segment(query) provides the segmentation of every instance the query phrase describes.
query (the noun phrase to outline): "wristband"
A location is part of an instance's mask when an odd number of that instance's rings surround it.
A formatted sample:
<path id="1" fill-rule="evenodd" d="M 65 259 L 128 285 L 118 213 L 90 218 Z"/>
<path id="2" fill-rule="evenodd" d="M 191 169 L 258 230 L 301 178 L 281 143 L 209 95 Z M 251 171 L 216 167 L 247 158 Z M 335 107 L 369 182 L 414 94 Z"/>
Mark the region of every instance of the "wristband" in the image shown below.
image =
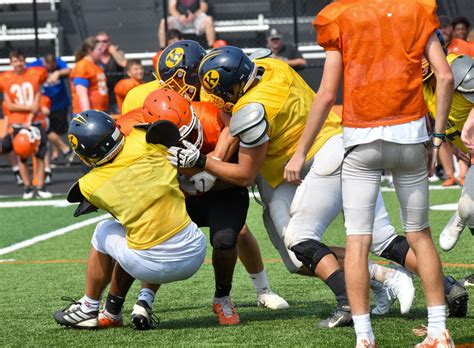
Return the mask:
<path id="1" fill-rule="evenodd" d="M 199 168 L 200 169 L 204 169 L 207 160 L 207 156 L 201 153 L 200 154 L 196 162 L 195 167 Z"/>
<path id="2" fill-rule="evenodd" d="M 440 140 L 445 141 L 446 137 L 446 134 L 444 133 L 439 133 L 433 132 L 432 135 L 432 137 L 442 139 Z"/>
<path id="3" fill-rule="evenodd" d="M 438 149 L 442 146 L 440 145 L 435 145 L 433 142 L 432 145 L 433 149 L 438 150 L 440 150 Z"/>

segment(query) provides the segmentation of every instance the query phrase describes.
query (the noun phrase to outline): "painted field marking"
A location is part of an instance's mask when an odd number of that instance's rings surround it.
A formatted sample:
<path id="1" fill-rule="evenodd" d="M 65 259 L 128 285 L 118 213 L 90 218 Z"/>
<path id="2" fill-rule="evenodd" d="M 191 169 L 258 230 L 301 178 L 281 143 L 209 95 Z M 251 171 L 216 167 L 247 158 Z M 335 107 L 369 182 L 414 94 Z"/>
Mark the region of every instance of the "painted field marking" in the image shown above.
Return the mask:
<path id="1" fill-rule="evenodd" d="M 45 234 L 40 235 L 35 237 L 12 245 L 4 248 L 0 248 L 0 255 L 7 254 L 30 246 L 38 243 L 45 240 L 59 236 L 60 236 L 78 229 L 98 222 L 107 218 L 112 217 L 108 214 L 104 214 L 99 216 L 86 220 L 73 224 L 69 226 L 58 229 Z"/>
<path id="2" fill-rule="evenodd" d="M 430 206 L 431 211 L 432 210 L 439 211 L 456 211 L 458 207 L 458 203 L 450 203 L 448 204 L 443 204 Z"/>
<path id="3" fill-rule="evenodd" d="M 68 202 L 64 199 L 58 199 L 56 200 L 33 201 L 14 201 L 0 202 L 0 208 L 10 208 L 31 207 L 49 206 L 58 207 L 67 207 L 74 204 Z"/>

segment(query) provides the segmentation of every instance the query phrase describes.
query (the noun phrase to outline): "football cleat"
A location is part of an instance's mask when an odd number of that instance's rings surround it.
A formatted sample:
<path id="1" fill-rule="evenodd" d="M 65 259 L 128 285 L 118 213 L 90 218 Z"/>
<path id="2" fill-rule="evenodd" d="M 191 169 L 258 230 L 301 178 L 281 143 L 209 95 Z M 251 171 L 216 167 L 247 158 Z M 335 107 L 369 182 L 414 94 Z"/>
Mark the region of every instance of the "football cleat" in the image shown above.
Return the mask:
<path id="1" fill-rule="evenodd" d="M 231 300 L 230 296 L 224 296 L 226 297 L 218 298 L 214 297 L 212 303 L 214 312 L 218 315 L 219 324 L 224 325 L 236 325 L 240 323 L 240 318 L 235 310 Z"/>
<path id="2" fill-rule="evenodd" d="M 396 299 L 396 297 L 390 289 L 381 283 L 377 281 L 371 280 L 371 289 L 374 295 L 376 306 L 372 309 L 371 314 L 376 315 L 383 315 L 389 312 L 391 306 Z"/>
<path id="3" fill-rule="evenodd" d="M 318 323 L 316 326 L 320 328 L 331 328 L 347 326 L 352 324 L 352 317 L 349 305 L 339 305 L 331 314 L 328 318 Z"/>
<path id="4" fill-rule="evenodd" d="M 271 309 L 277 310 L 278 309 L 284 309 L 289 308 L 289 306 L 285 299 L 275 293 L 271 290 L 271 289 L 267 288 L 263 290 L 258 292 L 257 293 L 257 305 L 261 307 L 265 307 Z"/>
<path id="5" fill-rule="evenodd" d="M 131 314 L 131 318 L 132 322 L 137 330 L 145 330 L 154 329 L 158 325 L 159 321 L 157 317 L 153 315 L 152 310 L 146 302 L 142 300 L 138 300 L 133 307 L 132 313 Z"/>
<path id="6" fill-rule="evenodd" d="M 46 190 L 44 186 L 42 187 L 38 187 L 36 191 L 36 194 L 37 198 L 44 199 L 48 199 L 52 198 L 52 193 L 47 191 Z"/>
<path id="7" fill-rule="evenodd" d="M 474 274 L 472 274 L 464 278 L 464 287 L 474 287 Z"/>
<path id="8" fill-rule="evenodd" d="M 47 185 L 51 185 L 52 181 L 52 173 L 50 172 L 45 172 L 44 180 L 44 184 Z"/>
<path id="9" fill-rule="evenodd" d="M 468 307 L 468 302 L 469 296 L 467 292 L 463 286 L 456 280 L 451 276 L 446 276 L 444 281 L 445 291 L 445 295 L 446 303 L 448 310 L 448 317 L 464 317 L 467 315 Z"/>
<path id="10" fill-rule="evenodd" d="M 23 181 L 20 174 L 19 170 L 15 170 L 14 172 L 13 170 L 13 174 L 15 178 L 16 182 L 16 184 L 20 186 L 23 185 Z"/>
<path id="11" fill-rule="evenodd" d="M 34 191 L 32 187 L 25 187 L 24 192 L 22 197 L 24 200 L 28 200 L 33 198 L 34 196 Z"/>
<path id="12" fill-rule="evenodd" d="M 441 248 L 445 251 L 451 250 L 455 246 L 459 239 L 461 234 L 466 226 L 466 225 L 460 217 L 457 210 L 450 219 L 444 228 L 439 238 L 439 243 Z"/>
<path id="13" fill-rule="evenodd" d="M 447 178 L 449 179 L 444 180 L 442 184 L 440 184 L 444 187 L 448 187 L 456 185 L 456 181 L 454 177 L 450 176 L 452 177 Z"/>
<path id="14" fill-rule="evenodd" d="M 412 274 L 408 271 L 400 267 L 396 267 L 387 277 L 383 284 L 385 287 L 389 288 L 392 293 L 398 300 L 400 304 L 400 311 L 402 315 L 408 313 L 414 300 L 415 290 L 412 279 Z"/>
<path id="15" fill-rule="evenodd" d="M 77 328 L 82 329 L 96 329 L 99 327 L 98 316 L 98 311 L 84 312 L 81 309 L 81 302 L 72 299 L 67 297 L 62 297 L 62 300 L 68 301 L 72 302 L 62 310 L 54 313 L 53 317 L 56 322 L 62 326 Z"/>
<path id="16" fill-rule="evenodd" d="M 370 343 L 370 341 L 366 339 L 362 339 L 358 341 L 357 340 L 356 348 L 377 348 L 376 344 L 374 343 Z"/>
<path id="17" fill-rule="evenodd" d="M 122 313 L 121 313 L 117 315 L 110 314 L 107 310 L 104 310 L 99 312 L 98 320 L 99 328 L 111 328 L 122 327 L 123 325 L 123 320 Z"/>
<path id="18" fill-rule="evenodd" d="M 440 336 L 441 337 L 435 338 L 427 336 L 422 342 L 416 345 L 415 344 L 415 348 L 455 348 L 455 345 L 448 330 L 443 330 Z"/>

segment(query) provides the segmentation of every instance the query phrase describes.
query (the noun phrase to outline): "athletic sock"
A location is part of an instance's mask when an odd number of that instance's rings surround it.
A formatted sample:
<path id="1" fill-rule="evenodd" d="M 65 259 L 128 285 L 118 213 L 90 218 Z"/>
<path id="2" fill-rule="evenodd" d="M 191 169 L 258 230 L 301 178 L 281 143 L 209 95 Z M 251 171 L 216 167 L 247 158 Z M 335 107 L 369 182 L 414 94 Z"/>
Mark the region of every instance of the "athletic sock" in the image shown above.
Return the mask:
<path id="1" fill-rule="evenodd" d="M 446 305 L 441 305 L 439 306 L 433 306 L 427 308 L 428 312 L 428 336 L 435 338 L 440 337 L 442 331 L 446 329 Z"/>
<path id="2" fill-rule="evenodd" d="M 265 269 L 261 271 L 261 272 L 253 274 L 254 273 L 248 273 L 249 276 L 257 293 L 265 290 L 269 289 L 269 285 Z"/>
<path id="3" fill-rule="evenodd" d="M 155 292 L 150 289 L 146 288 L 142 288 L 138 296 L 138 300 L 141 300 L 146 302 L 150 308 L 152 308 L 154 300 L 155 294 Z"/>
<path id="4" fill-rule="evenodd" d="M 370 316 L 369 314 L 366 314 L 362 315 L 353 315 L 352 317 L 357 337 L 357 341 L 359 341 L 363 339 L 366 339 L 370 341 L 368 342 L 374 343 L 375 339 L 373 331 L 371 325 Z"/>
<path id="5" fill-rule="evenodd" d="M 100 303 L 100 300 L 96 300 L 92 299 L 85 295 L 78 301 L 81 303 L 81 307 L 80 307 L 83 312 L 87 313 L 95 311 L 98 311 Z"/>
<path id="6" fill-rule="evenodd" d="M 109 293 L 106 300 L 105 308 L 107 312 L 113 315 L 118 315 L 121 313 L 125 299 L 126 298 L 118 297 L 120 296 L 115 296 Z"/>
<path id="7" fill-rule="evenodd" d="M 220 298 L 231 295 L 230 294 L 231 288 L 232 288 L 232 284 L 225 284 L 227 285 L 217 284 L 216 282 L 215 295 L 213 295 L 217 298 Z"/>
<path id="8" fill-rule="evenodd" d="M 338 305 L 348 305 L 348 299 L 346 291 L 346 286 L 344 277 L 344 273 L 341 268 L 330 275 L 325 281 L 325 282 L 334 294 L 336 298 Z"/>

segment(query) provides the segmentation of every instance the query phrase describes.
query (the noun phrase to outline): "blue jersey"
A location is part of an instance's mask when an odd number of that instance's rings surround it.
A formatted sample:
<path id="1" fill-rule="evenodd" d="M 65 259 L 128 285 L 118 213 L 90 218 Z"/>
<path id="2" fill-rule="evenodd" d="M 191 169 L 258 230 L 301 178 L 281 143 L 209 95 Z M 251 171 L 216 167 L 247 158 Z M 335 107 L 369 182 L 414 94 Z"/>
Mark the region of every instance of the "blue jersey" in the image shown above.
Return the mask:
<path id="1" fill-rule="evenodd" d="M 51 112 L 67 109 L 70 105 L 70 100 L 67 89 L 66 81 L 67 77 L 64 77 L 52 84 L 47 81 L 43 84 L 43 94 L 51 99 Z M 67 68 L 67 64 L 62 60 L 60 58 L 56 58 L 56 62 L 57 70 L 59 70 Z M 37 60 L 28 64 L 28 67 L 37 66 L 44 67 L 44 63 L 42 59 Z M 47 73 L 50 74 L 50 72 Z"/>

